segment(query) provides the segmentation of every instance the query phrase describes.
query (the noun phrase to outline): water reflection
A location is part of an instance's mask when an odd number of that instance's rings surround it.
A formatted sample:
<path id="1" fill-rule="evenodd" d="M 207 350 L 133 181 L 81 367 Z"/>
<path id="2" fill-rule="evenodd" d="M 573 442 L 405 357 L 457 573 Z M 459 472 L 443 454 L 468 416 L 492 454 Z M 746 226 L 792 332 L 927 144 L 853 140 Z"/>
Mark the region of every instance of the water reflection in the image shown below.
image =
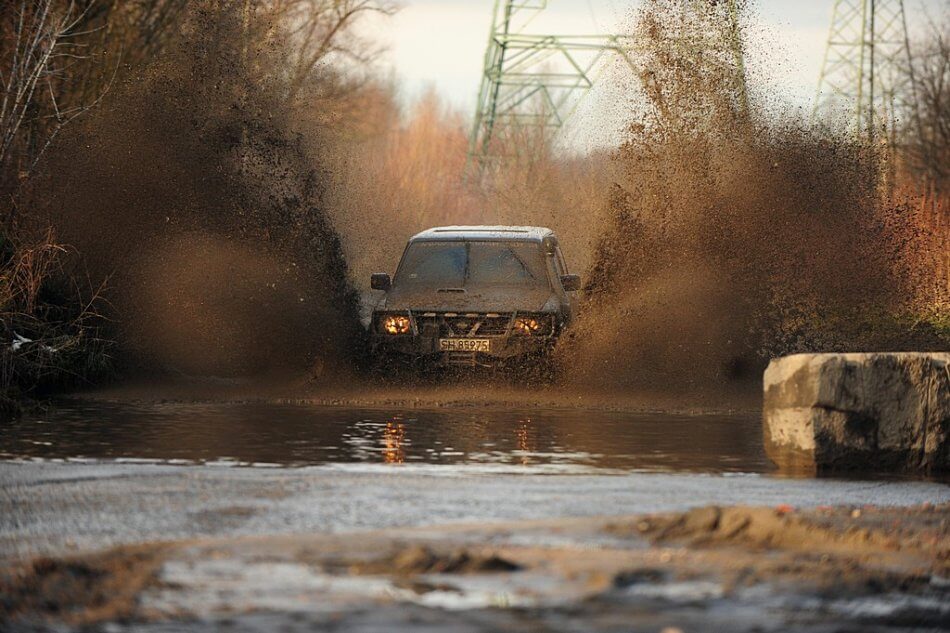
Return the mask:
<path id="1" fill-rule="evenodd" d="M 531 463 L 529 455 L 535 452 L 537 444 L 531 441 L 531 437 L 529 433 L 529 426 L 531 422 L 530 418 L 520 421 L 516 431 L 518 450 L 522 453 L 521 458 L 521 463 L 526 465 Z"/>
<path id="2" fill-rule="evenodd" d="M 643 470 L 722 472 L 727 471 L 760 472 L 771 470 L 762 449 L 758 414 L 693 416 L 573 410 L 495 411 L 478 409 L 398 411 L 258 403 L 239 404 L 107 403 L 67 400 L 42 417 L 25 418 L 0 429 L 0 458 L 68 458 L 174 460 L 302 465 L 348 462 L 535 465 L 548 464 Z"/>
<path id="3" fill-rule="evenodd" d="M 405 453 L 403 449 L 403 444 L 405 440 L 405 425 L 401 422 L 399 418 L 395 418 L 391 421 L 387 422 L 384 432 L 384 437 L 385 447 L 383 451 L 384 462 L 392 464 L 400 463 L 404 463 L 405 459 Z"/>

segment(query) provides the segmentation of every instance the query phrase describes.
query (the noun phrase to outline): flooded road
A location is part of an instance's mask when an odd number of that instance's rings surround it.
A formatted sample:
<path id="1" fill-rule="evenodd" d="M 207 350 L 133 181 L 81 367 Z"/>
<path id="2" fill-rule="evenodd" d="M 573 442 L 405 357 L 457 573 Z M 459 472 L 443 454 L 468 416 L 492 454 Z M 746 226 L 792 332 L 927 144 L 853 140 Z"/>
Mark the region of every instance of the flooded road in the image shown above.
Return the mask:
<path id="1" fill-rule="evenodd" d="M 758 413 L 702 414 L 475 406 L 439 409 L 327 406 L 314 404 L 155 402 L 72 400 L 0 428 L 0 570 L 32 560 L 88 561 L 28 567 L 49 579 L 14 586 L 24 608 L 69 609 L 72 583 L 103 583 L 98 591 L 120 609 L 80 615 L 100 628 L 52 628 L 43 622 L 26 622 L 22 631 L 107 630 L 152 633 L 175 630 L 410 632 L 424 622 L 432 633 L 543 630 L 606 632 L 661 629 L 825 632 L 842 623 L 858 630 L 898 616 L 918 624 L 940 622 L 945 615 L 944 575 L 928 582 L 931 553 L 881 551 L 894 558 L 885 571 L 861 568 L 856 561 L 877 559 L 863 550 L 803 555 L 798 544 L 762 557 L 758 544 L 721 550 L 651 542 L 640 535 L 641 517 L 655 513 L 752 506 L 819 512 L 841 507 L 840 516 L 922 529 L 939 523 L 950 500 L 950 487 L 934 481 L 784 478 L 764 457 Z M 396 562 L 444 551 L 464 561 L 490 551 L 518 563 L 517 572 L 456 573 L 402 572 Z M 854 590 L 815 600 L 825 578 L 840 572 Z M 884 581 L 897 589 L 873 597 L 871 617 L 850 604 Z M 853 526 L 843 524 L 830 543 L 838 548 Z M 937 543 L 929 531 L 910 543 Z M 358 572 L 359 564 L 379 564 L 378 571 Z M 789 591 L 789 578 L 802 587 Z"/>
<path id="2" fill-rule="evenodd" d="M 3 428 L 0 445 L 0 558 L 171 538 L 310 532 L 333 532 L 453 523 L 624 514 L 686 509 L 711 503 L 809 506 L 870 503 L 898 505 L 950 499 L 950 489 L 936 482 L 791 479 L 780 477 L 763 454 L 759 416 L 754 413 L 696 415 L 575 409 L 512 409 L 477 407 L 438 409 L 335 407 L 309 404 L 157 402 L 72 400 Z"/>
<path id="3" fill-rule="evenodd" d="M 0 447 L 0 459 L 38 458 L 44 460 L 73 459 L 143 461 L 163 463 L 310 466 L 339 463 L 408 463 L 450 465 L 551 465 L 565 472 L 599 469 L 648 472 L 765 473 L 773 470 L 762 449 L 760 415 L 755 413 L 695 415 L 574 410 L 490 410 L 480 409 L 408 410 L 363 409 L 295 404 L 249 403 L 121 403 L 75 400 L 61 402 L 44 414 L 25 417 L 5 429 Z"/>

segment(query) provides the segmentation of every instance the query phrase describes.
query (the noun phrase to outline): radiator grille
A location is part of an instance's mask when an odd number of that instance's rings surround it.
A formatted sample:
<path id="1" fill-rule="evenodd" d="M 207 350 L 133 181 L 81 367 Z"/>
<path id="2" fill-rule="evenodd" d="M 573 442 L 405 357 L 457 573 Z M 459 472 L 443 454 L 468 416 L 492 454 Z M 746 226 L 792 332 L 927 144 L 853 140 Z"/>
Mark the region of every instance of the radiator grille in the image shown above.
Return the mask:
<path id="1" fill-rule="evenodd" d="M 428 314 L 416 315 L 416 322 L 421 334 L 430 336 L 447 337 L 457 337 L 502 336 L 508 333 L 512 318 L 512 314 L 457 314 L 453 313 L 443 314 Z"/>

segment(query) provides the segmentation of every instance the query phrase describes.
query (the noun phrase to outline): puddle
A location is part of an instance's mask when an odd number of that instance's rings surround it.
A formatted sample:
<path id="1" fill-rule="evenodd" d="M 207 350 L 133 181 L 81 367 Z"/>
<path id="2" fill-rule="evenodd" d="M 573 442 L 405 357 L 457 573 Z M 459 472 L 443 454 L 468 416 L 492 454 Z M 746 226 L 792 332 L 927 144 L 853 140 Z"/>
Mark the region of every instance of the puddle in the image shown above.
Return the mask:
<path id="1" fill-rule="evenodd" d="M 695 415 L 567 410 L 462 410 L 404 411 L 287 404 L 140 404 L 66 400 L 44 415 L 20 419 L 6 428 L 0 443 L 0 458 L 79 461 L 112 460 L 125 463 L 208 464 L 223 466 L 290 467 L 319 465 L 382 464 L 455 465 L 480 466 L 487 473 L 509 472 L 527 466 L 557 474 L 595 470 L 726 473 L 763 473 L 773 470 L 762 449 L 760 420 L 757 414 Z"/>
<path id="2" fill-rule="evenodd" d="M 278 611 L 297 612 L 333 612 L 341 609 L 362 607 L 379 602 L 409 602 L 432 608 L 460 610 L 494 607 L 525 607 L 538 605 L 546 592 L 564 594 L 563 587 L 549 578 L 531 574 L 515 574 L 466 577 L 454 575 L 429 574 L 417 576 L 418 588 L 406 587 L 404 582 L 385 576 L 362 576 L 332 575 L 302 564 L 283 561 L 250 561 L 238 558 L 229 560 L 169 561 L 162 566 L 159 588 L 144 593 L 143 608 L 154 613 L 208 617 L 230 612 Z"/>

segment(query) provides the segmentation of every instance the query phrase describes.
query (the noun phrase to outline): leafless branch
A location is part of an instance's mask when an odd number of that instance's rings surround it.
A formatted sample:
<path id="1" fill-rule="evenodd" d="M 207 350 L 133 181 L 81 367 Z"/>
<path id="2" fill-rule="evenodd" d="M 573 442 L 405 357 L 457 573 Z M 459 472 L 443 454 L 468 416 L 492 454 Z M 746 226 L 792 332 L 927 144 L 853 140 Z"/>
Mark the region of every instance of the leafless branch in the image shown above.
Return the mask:
<path id="1" fill-rule="evenodd" d="M 916 44 L 913 60 L 917 115 L 921 123 L 910 131 L 910 136 L 906 151 L 911 167 L 927 188 L 950 193 L 950 14 L 945 14 L 941 23 L 928 16 L 928 31 L 924 40 Z"/>

